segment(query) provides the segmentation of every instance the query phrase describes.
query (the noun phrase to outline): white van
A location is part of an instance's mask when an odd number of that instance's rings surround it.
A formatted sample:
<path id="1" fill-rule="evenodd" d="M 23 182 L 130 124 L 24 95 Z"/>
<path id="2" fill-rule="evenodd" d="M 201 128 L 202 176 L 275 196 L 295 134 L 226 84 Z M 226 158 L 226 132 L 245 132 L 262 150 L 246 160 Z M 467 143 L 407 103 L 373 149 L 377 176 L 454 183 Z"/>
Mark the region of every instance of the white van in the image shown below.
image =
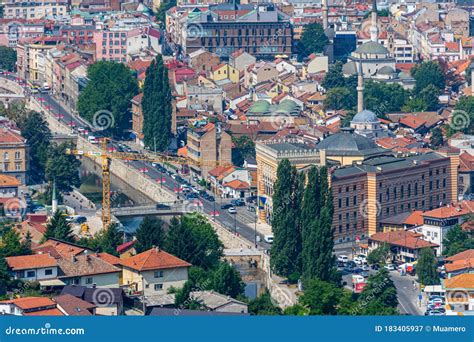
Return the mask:
<path id="1" fill-rule="evenodd" d="M 270 234 L 271 235 L 264 235 L 264 241 L 270 244 L 272 244 L 274 239 L 274 236 Z"/>
<path id="2" fill-rule="evenodd" d="M 98 142 L 95 136 L 88 136 L 88 142 L 93 144 L 97 144 Z"/>

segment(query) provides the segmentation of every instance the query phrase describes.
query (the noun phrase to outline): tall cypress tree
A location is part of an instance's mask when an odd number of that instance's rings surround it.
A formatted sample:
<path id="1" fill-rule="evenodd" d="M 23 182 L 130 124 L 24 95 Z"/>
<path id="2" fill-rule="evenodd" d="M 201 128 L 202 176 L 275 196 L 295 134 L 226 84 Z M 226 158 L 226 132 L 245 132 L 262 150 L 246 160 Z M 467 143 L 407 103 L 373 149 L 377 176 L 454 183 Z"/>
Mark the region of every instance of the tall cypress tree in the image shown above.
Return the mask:
<path id="1" fill-rule="evenodd" d="M 300 271 L 301 255 L 301 227 L 299 214 L 303 187 L 302 179 L 297 173 L 296 168 L 292 167 L 289 161 L 285 159 L 279 165 L 277 171 L 277 179 L 274 186 L 272 228 L 274 235 L 274 240 L 271 250 L 271 265 L 275 273 L 284 276 L 288 276 Z"/>
<path id="2" fill-rule="evenodd" d="M 168 148 L 171 131 L 172 99 L 168 76 L 167 68 L 164 66 L 162 56 L 158 55 L 151 63 L 146 72 L 146 77 L 144 87 L 142 104 L 143 116 L 143 132 L 145 145 L 152 149 L 156 148 L 157 151 L 164 151 Z"/>
<path id="3" fill-rule="evenodd" d="M 302 214 L 302 238 L 303 242 L 302 261 L 302 272 L 305 278 L 309 279 L 318 278 L 324 281 L 338 281 L 336 271 L 334 266 L 335 262 L 333 251 L 334 244 L 333 240 L 332 221 L 333 209 L 331 191 L 329 187 L 327 168 L 323 167 L 318 170 L 314 167 L 308 174 L 308 180 L 304 196 Z"/>

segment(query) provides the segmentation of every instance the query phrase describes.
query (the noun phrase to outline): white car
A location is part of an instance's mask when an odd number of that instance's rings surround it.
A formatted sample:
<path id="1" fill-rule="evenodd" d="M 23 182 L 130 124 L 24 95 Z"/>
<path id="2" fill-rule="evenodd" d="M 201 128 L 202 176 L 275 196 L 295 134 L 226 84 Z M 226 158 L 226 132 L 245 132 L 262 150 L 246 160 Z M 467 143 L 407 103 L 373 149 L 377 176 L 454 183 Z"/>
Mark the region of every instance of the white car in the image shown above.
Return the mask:
<path id="1" fill-rule="evenodd" d="M 265 234 L 264 239 L 267 243 L 272 244 L 274 239 L 274 236 L 272 235 L 266 235 Z"/>
<path id="2" fill-rule="evenodd" d="M 337 260 L 341 262 L 344 262 L 345 263 L 349 261 L 349 258 L 345 255 L 339 255 Z"/>
<path id="3" fill-rule="evenodd" d="M 389 271 L 393 271 L 396 270 L 395 266 L 392 264 L 387 264 L 389 265 L 385 265 L 384 268 Z"/>
<path id="4" fill-rule="evenodd" d="M 362 265 L 366 263 L 367 263 L 365 256 L 361 255 L 359 255 L 353 258 L 354 262 L 358 265 Z"/>
<path id="5" fill-rule="evenodd" d="M 230 207 L 228 210 L 229 213 L 232 214 L 236 214 L 237 212 L 236 208 L 234 207 Z"/>

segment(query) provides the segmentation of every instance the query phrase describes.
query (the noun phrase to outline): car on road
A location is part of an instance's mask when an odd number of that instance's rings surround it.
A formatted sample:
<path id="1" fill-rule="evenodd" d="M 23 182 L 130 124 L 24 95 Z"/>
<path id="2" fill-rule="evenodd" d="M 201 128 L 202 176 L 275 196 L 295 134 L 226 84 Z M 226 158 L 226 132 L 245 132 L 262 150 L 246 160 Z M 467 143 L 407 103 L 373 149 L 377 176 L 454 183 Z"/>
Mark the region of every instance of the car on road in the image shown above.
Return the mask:
<path id="1" fill-rule="evenodd" d="M 244 200 L 248 203 L 255 203 L 257 199 L 257 196 L 250 196 L 248 197 Z"/>
<path id="2" fill-rule="evenodd" d="M 232 207 L 229 208 L 228 211 L 230 214 L 237 214 L 237 212 L 236 208 L 232 206 Z"/>
<path id="3" fill-rule="evenodd" d="M 245 204 L 245 202 L 243 200 L 239 199 L 234 199 L 236 200 L 232 200 L 231 203 L 233 205 L 238 207 L 246 205 Z"/>
<path id="4" fill-rule="evenodd" d="M 172 208 L 168 205 L 163 204 L 159 203 L 156 204 L 156 209 L 159 210 L 164 210 Z"/>
<path id="5" fill-rule="evenodd" d="M 396 270 L 396 267 L 392 264 L 388 264 L 383 267 L 388 271 L 392 271 Z"/>
<path id="6" fill-rule="evenodd" d="M 255 206 L 249 205 L 247 205 L 247 210 L 250 212 L 256 212 L 256 210 Z"/>
<path id="7" fill-rule="evenodd" d="M 369 273 L 366 271 L 362 270 L 362 272 L 360 272 L 360 275 L 364 277 L 364 278 L 368 278 L 369 277 Z"/>
<path id="8" fill-rule="evenodd" d="M 172 173 L 171 176 L 172 179 L 175 180 L 176 180 L 177 176 L 176 174 Z"/>
<path id="9" fill-rule="evenodd" d="M 185 195 L 185 199 L 187 200 L 196 199 L 199 197 L 194 193 L 189 193 Z"/>
<path id="10" fill-rule="evenodd" d="M 337 259 L 337 260 L 345 263 L 349 261 L 349 260 L 348 256 L 344 255 L 339 255 Z"/>
<path id="11" fill-rule="evenodd" d="M 274 240 L 274 236 L 270 234 L 266 235 L 264 235 L 264 241 L 270 244 L 272 244 Z"/>
<path id="12" fill-rule="evenodd" d="M 337 261 L 337 267 L 340 268 L 344 268 L 345 264 L 345 263 L 341 261 Z"/>
<path id="13" fill-rule="evenodd" d="M 441 305 L 445 304 L 444 303 L 444 299 L 440 298 L 433 298 L 435 299 L 430 299 L 428 302 L 428 304 Z"/>
<path id="14" fill-rule="evenodd" d="M 430 316 L 444 316 L 445 314 L 445 313 L 439 310 L 430 310 L 432 311 L 427 311 L 425 314 L 425 315 Z"/>
<path id="15" fill-rule="evenodd" d="M 232 207 L 233 207 L 233 205 L 229 203 L 225 204 L 222 204 L 220 208 L 223 209 L 228 209 Z"/>

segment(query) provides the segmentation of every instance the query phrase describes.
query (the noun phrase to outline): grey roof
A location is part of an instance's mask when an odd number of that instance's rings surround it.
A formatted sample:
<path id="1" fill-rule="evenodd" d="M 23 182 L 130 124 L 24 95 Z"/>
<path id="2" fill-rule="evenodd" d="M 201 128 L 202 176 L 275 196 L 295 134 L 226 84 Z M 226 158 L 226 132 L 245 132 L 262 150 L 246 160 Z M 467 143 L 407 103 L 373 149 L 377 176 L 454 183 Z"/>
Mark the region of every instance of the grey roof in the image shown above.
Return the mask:
<path id="1" fill-rule="evenodd" d="M 354 133 L 352 129 L 345 128 L 339 133 L 331 135 L 320 142 L 316 147 L 318 150 L 325 150 L 327 156 L 335 155 L 350 156 L 367 156 L 387 153 L 387 150 L 380 147 L 371 140 L 361 135 Z"/>
<path id="2" fill-rule="evenodd" d="M 299 143 L 279 142 L 275 142 L 277 143 L 266 144 L 266 146 L 278 152 L 293 151 L 299 151 L 312 150 L 315 148 L 312 146 L 307 144 Z"/>
<path id="3" fill-rule="evenodd" d="M 348 61 L 348 62 L 344 64 L 342 69 L 343 73 L 344 74 L 349 75 L 353 75 L 357 73 L 356 67 L 356 63 L 352 61 Z"/>
<path id="4" fill-rule="evenodd" d="M 355 115 L 351 121 L 351 123 L 375 123 L 379 122 L 379 121 L 376 114 L 373 112 L 369 110 L 363 110 Z"/>
<path id="5" fill-rule="evenodd" d="M 237 300 L 233 298 L 219 293 L 214 291 L 195 291 L 190 293 L 190 297 L 200 302 L 208 308 L 212 310 L 216 310 L 218 308 L 231 303 L 239 304 L 243 306 L 247 306 L 247 304 L 243 302 Z"/>
<path id="6" fill-rule="evenodd" d="M 392 67 L 388 66 L 385 66 L 383 67 L 377 71 L 377 74 L 384 75 L 391 75 L 395 73 L 395 71 Z"/>
<path id="7" fill-rule="evenodd" d="M 355 50 L 355 53 L 364 54 L 387 54 L 389 53 L 387 49 L 381 44 L 377 42 L 372 41 L 368 41 L 360 46 Z"/>
<path id="8" fill-rule="evenodd" d="M 431 152 L 402 158 L 391 156 L 384 156 L 370 159 L 365 161 L 359 165 L 344 167 L 335 170 L 333 174 L 334 178 L 346 177 L 369 172 L 383 172 L 411 167 L 425 161 L 429 161 L 446 158 L 446 157 L 434 152 Z"/>
<path id="9" fill-rule="evenodd" d="M 208 311 L 193 310 L 174 308 L 168 308 L 154 307 L 149 313 L 148 315 L 153 316 L 228 316 L 245 315 L 249 315 L 246 313 L 234 313 L 230 312 Z"/>

